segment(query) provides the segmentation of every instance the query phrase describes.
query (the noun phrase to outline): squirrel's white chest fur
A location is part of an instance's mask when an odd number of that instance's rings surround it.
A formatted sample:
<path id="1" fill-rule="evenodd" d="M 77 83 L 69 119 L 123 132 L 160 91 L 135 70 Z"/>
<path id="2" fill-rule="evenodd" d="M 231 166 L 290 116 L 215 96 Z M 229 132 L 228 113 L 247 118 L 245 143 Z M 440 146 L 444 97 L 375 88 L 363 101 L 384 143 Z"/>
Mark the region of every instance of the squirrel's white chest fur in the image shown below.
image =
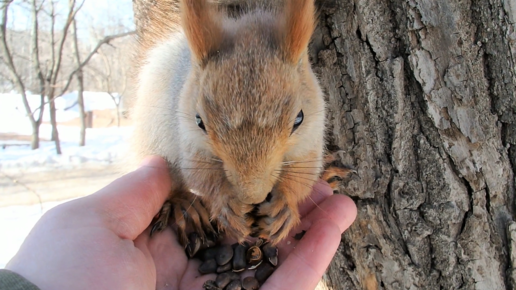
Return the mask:
<path id="1" fill-rule="evenodd" d="M 191 67 L 191 56 L 187 41 L 183 33 L 179 32 L 174 34 L 167 40 L 149 51 L 145 59 L 144 64 L 138 76 L 138 84 L 137 97 L 132 114 L 135 126 L 132 142 L 132 150 L 137 161 L 148 155 L 158 155 L 166 157 L 169 162 L 173 164 L 177 162 L 180 155 L 179 146 L 178 118 L 182 116 L 178 111 L 178 102 Z"/>

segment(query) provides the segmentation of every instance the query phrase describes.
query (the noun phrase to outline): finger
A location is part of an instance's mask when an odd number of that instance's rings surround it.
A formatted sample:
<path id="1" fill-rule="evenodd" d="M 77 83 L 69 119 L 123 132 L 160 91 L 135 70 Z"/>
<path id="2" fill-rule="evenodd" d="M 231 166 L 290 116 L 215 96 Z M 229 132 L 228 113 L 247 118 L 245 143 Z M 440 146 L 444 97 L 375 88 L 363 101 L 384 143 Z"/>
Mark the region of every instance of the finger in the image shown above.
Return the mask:
<path id="1" fill-rule="evenodd" d="M 152 277 L 153 281 L 156 280 L 156 267 L 151 253 L 148 246 L 149 237 L 141 235 L 135 239 L 132 243 L 133 245 L 132 249 L 136 248 L 142 252 L 145 258 L 145 264 L 140 265 Z M 128 240 L 125 240 L 121 242 L 124 243 L 126 242 L 129 243 L 132 241 Z M 138 262 L 141 263 L 143 262 Z"/>
<path id="2" fill-rule="evenodd" d="M 320 203 L 334 193 L 328 183 L 320 179 L 313 187 L 311 195 L 304 202 L 299 205 L 299 210 L 301 217 L 305 216 L 308 213 L 314 209 Z"/>
<path id="3" fill-rule="evenodd" d="M 279 251 L 281 254 L 279 258 L 281 264 L 297 246 L 299 242 L 298 239 L 294 238 L 296 235 L 311 228 L 314 223 L 320 220 L 327 220 L 338 226 L 341 232 L 341 233 L 345 230 L 352 224 L 356 217 L 357 211 L 355 204 L 349 197 L 342 195 L 332 195 L 322 202 L 319 206 L 315 208 L 305 217 L 301 220 L 301 224 L 292 230 L 288 237 L 278 245 Z"/>
<path id="4" fill-rule="evenodd" d="M 161 207 L 168 196 L 171 188 L 171 182 L 168 171 L 166 162 L 160 157 L 155 156 L 145 159 L 140 168 L 116 180 L 90 197 L 95 211 L 100 215 L 111 229 L 122 238 L 133 240 L 148 227 L 154 217 Z"/>
<path id="5" fill-rule="evenodd" d="M 262 287 L 262 289 L 272 290 L 281 289 L 314 289 L 325 271 L 335 253 L 340 242 L 341 234 L 339 227 L 330 220 L 320 220 L 312 224 L 312 226 L 283 263 L 278 268 Z"/>
<path id="6" fill-rule="evenodd" d="M 353 223 L 357 215 L 357 209 L 353 200 L 346 195 L 336 194 L 323 201 L 319 206 L 314 208 L 308 215 L 303 218 L 299 227 L 301 229 L 305 229 L 310 228 L 312 224 L 321 219 L 330 220 L 338 226 L 342 233 Z"/>
<path id="7" fill-rule="evenodd" d="M 188 260 L 183 248 L 178 244 L 176 236 L 171 228 L 166 228 L 164 231 L 150 238 L 149 235 L 150 229 L 147 230 L 139 236 L 135 242 L 135 245 L 140 248 L 140 245 L 136 241 L 146 241 L 143 246 L 148 248 L 148 251 L 154 262 L 156 270 L 156 289 L 177 289 L 187 266 Z"/>

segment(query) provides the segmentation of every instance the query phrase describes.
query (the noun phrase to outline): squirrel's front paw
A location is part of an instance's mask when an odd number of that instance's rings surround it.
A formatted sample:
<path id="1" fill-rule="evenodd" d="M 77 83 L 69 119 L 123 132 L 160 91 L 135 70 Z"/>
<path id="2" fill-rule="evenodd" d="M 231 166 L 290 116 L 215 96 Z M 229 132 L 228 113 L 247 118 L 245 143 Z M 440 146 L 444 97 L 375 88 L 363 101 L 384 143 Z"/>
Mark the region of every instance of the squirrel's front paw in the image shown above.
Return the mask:
<path id="1" fill-rule="evenodd" d="M 275 244 L 286 238 L 292 228 L 296 226 L 300 221 L 300 217 L 297 205 L 297 203 L 293 202 L 289 203 L 285 196 L 279 192 L 275 192 L 270 199 L 268 199 L 258 206 L 257 218 L 254 224 L 253 233 L 259 237 L 270 241 Z"/>
<path id="2" fill-rule="evenodd" d="M 168 223 L 170 215 L 172 216 L 177 227 L 177 231 L 179 242 L 187 251 L 190 256 L 193 256 L 199 249 L 203 245 L 209 244 L 218 238 L 218 233 L 213 227 L 209 219 L 209 211 L 201 201 L 192 193 L 188 191 L 180 191 L 171 193 L 173 197 L 166 201 L 152 225 L 151 234 L 152 235 L 165 229 Z M 188 231 L 191 233 L 187 235 Z"/>
<path id="3" fill-rule="evenodd" d="M 219 206 L 217 212 L 219 213 L 217 216 L 217 221 L 220 228 L 223 231 L 229 236 L 234 238 L 238 240 L 238 242 L 243 242 L 251 233 L 251 226 L 253 223 L 253 219 L 249 215 L 249 214 L 253 208 L 252 205 L 241 204 L 240 202 L 233 200 L 228 200 L 225 204 L 221 203 L 214 204 L 212 205 Z"/>

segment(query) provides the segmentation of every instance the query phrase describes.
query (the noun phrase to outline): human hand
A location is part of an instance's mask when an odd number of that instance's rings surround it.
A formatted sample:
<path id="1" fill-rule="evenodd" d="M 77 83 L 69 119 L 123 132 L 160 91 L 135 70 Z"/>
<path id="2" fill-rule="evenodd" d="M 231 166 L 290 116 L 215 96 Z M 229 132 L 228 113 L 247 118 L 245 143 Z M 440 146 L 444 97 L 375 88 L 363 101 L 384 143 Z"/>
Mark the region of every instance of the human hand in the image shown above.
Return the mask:
<path id="1" fill-rule="evenodd" d="M 5 267 L 23 276 L 43 290 L 50 289 L 201 289 L 205 280 L 213 279 L 214 275 L 200 276 L 197 271 L 199 260 L 188 260 L 171 227 L 150 239 L 148 225 L 168 196 L 171 185 L 166 164 L 161 158 L 153 157 L 145 161 L 141 168 L 118 179 L 95 194 L 60 205 L 46 213 L 36 225 L 24 242 L 16 256 Z M 320 183 L 315 186 L 313 200 L 302 205 L 300 210 L 304 217 L 298 230 L 308 229 L 302 240 L 298 241 L 289 238 L 280 244 L 280 266 L 261 289 L 313 289 L 329 263 L 340 241 L 340 233 L 350 225 L 356 216 L 355 204 L 347 197 L 338 195 L 330 196 L 331 192 L 328 186 Z"/>

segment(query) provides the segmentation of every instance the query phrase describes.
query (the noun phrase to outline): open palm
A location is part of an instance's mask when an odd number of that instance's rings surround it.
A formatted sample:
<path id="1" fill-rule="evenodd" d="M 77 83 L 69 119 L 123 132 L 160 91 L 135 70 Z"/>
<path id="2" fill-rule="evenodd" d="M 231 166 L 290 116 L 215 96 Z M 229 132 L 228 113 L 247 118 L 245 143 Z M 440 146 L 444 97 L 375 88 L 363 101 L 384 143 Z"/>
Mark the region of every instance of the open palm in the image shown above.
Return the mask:
<path id="1" fill-rule="evenodd" d="M 180 246 L 173 230 L 169 228 L 151 238 L 148 227 L 153 217 L 167 197 L 170 184 L 166 164 L 161 158 L 153 157 L 145 161 L 141 168 L 118 179 L 95 194 L 60 205 L 46 213 L 33 229 L 14 258 L 5 267 L 23 276 L 43 290 L 48 289 L 201 289 L 205 280 L 214 279 L 215 275 L 200 275 L 197 270 L 200 261 L 187 259 L 184 249 Z M 326 184 L 317 183 L 310 200 L 301 205 L 302 223 L 279 246 L 280 266 L 260 289 L 314 289 L 336 250 L 340 241 L 341 234 L 353 221 L 356 215 L 356 207 L 349 197 L 331 194 L 331 190 Z M 308 231 L 300 241 L 293 238 L 294 234 L 303 230 Z"/>

